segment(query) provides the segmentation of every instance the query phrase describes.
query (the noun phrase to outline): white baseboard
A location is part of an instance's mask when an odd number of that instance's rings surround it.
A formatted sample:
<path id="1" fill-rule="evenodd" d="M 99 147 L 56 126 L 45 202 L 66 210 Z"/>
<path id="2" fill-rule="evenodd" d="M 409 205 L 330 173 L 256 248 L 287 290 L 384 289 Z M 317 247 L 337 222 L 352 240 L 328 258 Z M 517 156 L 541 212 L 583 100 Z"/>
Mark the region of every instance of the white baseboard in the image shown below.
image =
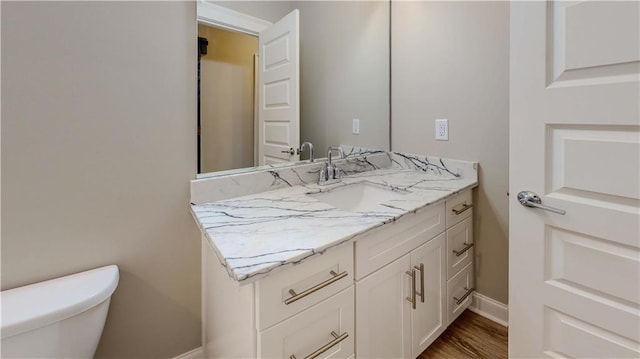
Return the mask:
<path id="1" fill-rule="evenodd" d="M 203 351 L 202 347 L 199 347 L 182 354 L 175 357 L 172 359 L 203 359 Z"/>
<path id="2" fill-rule="evenodd" d="M 468 309 L 484 317 L 504 326 L 508 326 L 508 306 L 493 299 L 476 292 L 474 292 L 472 298 L 472 302 Z"/>

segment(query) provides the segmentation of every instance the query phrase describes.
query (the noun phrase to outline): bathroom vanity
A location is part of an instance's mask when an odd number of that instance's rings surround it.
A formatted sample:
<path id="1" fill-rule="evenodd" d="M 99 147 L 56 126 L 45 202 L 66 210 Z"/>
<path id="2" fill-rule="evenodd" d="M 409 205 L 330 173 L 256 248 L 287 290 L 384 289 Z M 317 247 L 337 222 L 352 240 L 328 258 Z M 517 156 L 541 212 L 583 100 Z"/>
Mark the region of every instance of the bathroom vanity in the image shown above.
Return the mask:
<path id="1" fill-rule="evenodd" d="M 205 357 L 313 358 L 318 357 L 380 357 L 415 358 L 438 337 L 470 303 L 473 290 L 473 215 L 471 189 L 477 185 L 477 163 L 395 153 L 352 151 L 349 157 L 335 163 L 345 174 L 341 181 L 324 186 L 317 184 L 321 162 L 192 181 L 192 212 L 202 231 L 202 290 L 203 346 Z"/>

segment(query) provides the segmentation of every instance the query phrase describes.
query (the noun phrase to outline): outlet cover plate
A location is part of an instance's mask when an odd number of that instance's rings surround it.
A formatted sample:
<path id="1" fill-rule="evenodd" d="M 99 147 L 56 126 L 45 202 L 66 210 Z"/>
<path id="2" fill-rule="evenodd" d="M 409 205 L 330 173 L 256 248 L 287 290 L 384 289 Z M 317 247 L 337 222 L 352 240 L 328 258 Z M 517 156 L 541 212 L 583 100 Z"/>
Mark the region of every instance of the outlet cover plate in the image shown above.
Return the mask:
<path id="1" fill-rule="evenodd" d="M 448 119 L 436 119 L 435 122 L 435 138 L 436 140 L 447 141 L 449 140 L 448 121 Z"/>

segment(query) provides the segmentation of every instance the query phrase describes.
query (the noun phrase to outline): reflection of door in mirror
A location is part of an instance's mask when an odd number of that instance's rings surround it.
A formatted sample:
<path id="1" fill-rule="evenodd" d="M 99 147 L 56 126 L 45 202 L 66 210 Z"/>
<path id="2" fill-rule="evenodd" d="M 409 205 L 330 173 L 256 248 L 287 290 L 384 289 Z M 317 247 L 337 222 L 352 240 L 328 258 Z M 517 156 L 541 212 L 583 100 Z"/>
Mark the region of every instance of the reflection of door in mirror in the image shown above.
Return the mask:
<path id="1" fill-rule="evenodd" d="M 299 49 L 299 10 L 294 10 L 259 34 L 259 76 L 258 147 L 259 165 L 267 165 L 295 161 L 299 159 L 300 136 Z"/>
<path id="2" fill-rule="evenodd" d="M 199 87 L 198 91 L 199 117 L 198 173 L 209 172 L 254 166 L 254 78 L 254 58 L 258 51 L 258 37 L 199 24 L 198 29 L 198 37 L 207 41 L 206 55 L 199 45 Z"/>
<path id="3" fill-rule="evenodd" d="M 299 11 L 295 10 L 273 24 L 260 21 L 262 26 L 260 32 L 231 31 L 227 29 L 199 24 L 198 55 L 198 172 L 213 172 L 259 165 L 296 161 L 299 159 L 300 128 L 299 81 Z M 255 19 L 245 15 L 235 13 L 241 19 Z"/>

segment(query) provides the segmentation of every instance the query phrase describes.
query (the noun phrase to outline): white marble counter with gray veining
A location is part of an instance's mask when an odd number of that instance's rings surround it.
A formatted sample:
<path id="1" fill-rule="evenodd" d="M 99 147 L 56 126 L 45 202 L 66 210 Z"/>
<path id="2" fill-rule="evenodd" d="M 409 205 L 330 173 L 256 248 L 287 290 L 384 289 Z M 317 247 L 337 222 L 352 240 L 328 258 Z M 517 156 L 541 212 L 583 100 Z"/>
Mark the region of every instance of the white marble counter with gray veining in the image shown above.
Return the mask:
<path id="1" fill-rule="evenodd" d="M 375 151 L 353 155 L 345 160 L 336 161 L 338 167 L 342 167 L 346 174 L 339 183 L 328 185 L 317 185 L 317 173 L 322 163 L 268 172 L 273 190 L 231 198 L 192 204 L 192 213 L 211 248 L 227 271 L 231 278 L 241 283 L 247 283 L 320 254 L 333 247 L 352 241 L 362 234 L 406 215 L 411 215 L 422 208 L 441 201 L 463 190 L 477 185 L 477 163 L 442 159 L 423 156 Z M 312 196 L 320 192 L 349 191 L 356 183 L 364 183 L 377 188 L 394 192 L 392 198 L 360 212 L 342 210 Z M 238 179 L 220 177 L 220 181 L 208 183 L 211 186 L 238 184 Z M 244 180 L 244 186 L 265 177 L 255 176 Z M 296 181 L 287 180 L 287 171 L 294 171 Z"/>

